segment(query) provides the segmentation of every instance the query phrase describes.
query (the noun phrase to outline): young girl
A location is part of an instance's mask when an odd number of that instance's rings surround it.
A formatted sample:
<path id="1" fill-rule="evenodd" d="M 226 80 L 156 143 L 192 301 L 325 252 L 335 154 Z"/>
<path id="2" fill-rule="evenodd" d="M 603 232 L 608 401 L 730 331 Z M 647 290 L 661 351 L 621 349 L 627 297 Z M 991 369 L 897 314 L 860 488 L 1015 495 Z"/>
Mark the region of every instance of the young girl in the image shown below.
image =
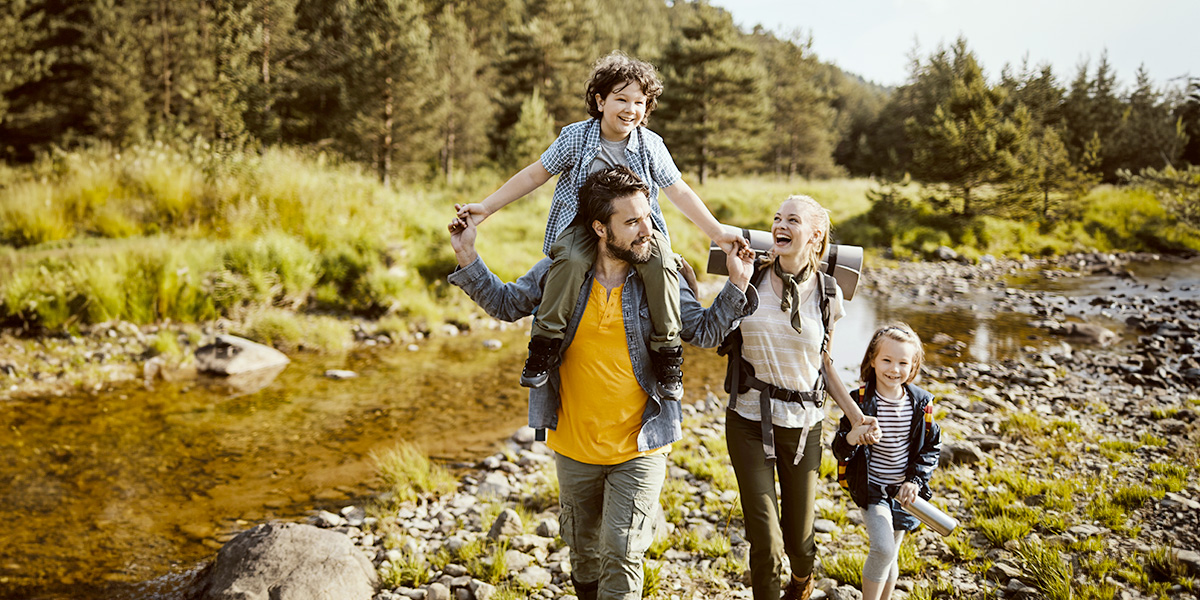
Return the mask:
<path id="1" fill-rule="evenodd" d="M 875 417 L 882 433 L 880 440 L 868 446 L 860 428 L 854 428 L 844 416 L 833 442 L 833 450 L 839 461 L 839 482 L 849 491 L 854 502 L 864 510 L 864 520 L 870 541 L 870 549 L 863 568 L 862 589 L 864 600 L 889 599 L 898 577 L 898 554 L 905 532 L 914 530 L 920 522 L 902 508 L 918 497 L 931 498 L 929 479 L 940 455 L 940 428 L 932 419 L 932 394 L 911 383 L 918 373 L 923 361 L 921 338 L 906 324 L 900 323 L 877 329 L 868 345 L 860 370 L 864 386 L 851 394 L 864 414 Z"/>

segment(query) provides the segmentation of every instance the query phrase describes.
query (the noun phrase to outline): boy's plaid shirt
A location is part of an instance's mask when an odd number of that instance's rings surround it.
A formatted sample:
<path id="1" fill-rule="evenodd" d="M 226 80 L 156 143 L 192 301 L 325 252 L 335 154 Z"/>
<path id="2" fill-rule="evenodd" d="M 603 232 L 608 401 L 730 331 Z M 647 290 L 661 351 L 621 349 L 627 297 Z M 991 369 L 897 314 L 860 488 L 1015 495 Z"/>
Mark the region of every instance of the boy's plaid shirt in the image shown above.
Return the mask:
<path id="1" fill-rule="evenodd" d="M 555 189 L 547 223 L 543 251 L 547 256 L 558 235 L 574 220 L 578 207 L 578 191 L 588 175 L 589 168 L 599 150 L 600 142 L 600 121 L 595 118 L 567 125 L 563 128 L 559 136 L 543 154 L 540 160 L 548 172 L 560 175 Z M 638 127 L 630 136 L 626 149 L 626 158 L 631 168 L 648 186 L 653 223 L 669 239 L 667 228 L 658 201 L 659 189 L 671 186 L 680 179 L 681 175 L 660 136 L 643 127 Z"/>

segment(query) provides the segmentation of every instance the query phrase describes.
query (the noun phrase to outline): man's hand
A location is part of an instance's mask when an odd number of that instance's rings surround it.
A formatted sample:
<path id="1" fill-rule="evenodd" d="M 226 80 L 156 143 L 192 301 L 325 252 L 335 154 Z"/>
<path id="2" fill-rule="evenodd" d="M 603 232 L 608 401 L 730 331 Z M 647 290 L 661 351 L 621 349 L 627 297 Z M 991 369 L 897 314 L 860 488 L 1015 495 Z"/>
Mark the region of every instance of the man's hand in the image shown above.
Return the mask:
<path id="1" fill-rule="evenodd" d="M 726 259 L 730 282 L 744 292 L 753 273 L 755 252 L 750 249 L 748 245 L 743 245 L 735 253 L 727 253 Z"/>
<path id="2" fill-rule="evenodd" d="M 918 497 L 918 485 L 910 480 L 901 485 L 895 497 L 895 499 L 903 506 L 907 506 Z"/>
<path id="3" fill-rule="evenodd" d="M 748 243 L 741 235 L 722 229 L 720 234 L 712 238 L 713 242 L 717 244 L 726 254 L 733 254 L 736 250 L 749 247 Z"/>
<path id="4" fill-rule="evenodd" d="M 455 208 L 458 218 L 471 221 L 472 225 L 478 226 L 491 214 L 482 203 L 472 203 L 470 204 L 455 204 Z"/>
<path id="5" fill-rule="evenodd" d="M 466 267 L 475 261 L 478 256 L 474 246 L 477 234 L 476 225 L 468 218 L 457 217 L 449 223 L 448 228 L 451 235 L 451 244 L 456 256 L 459 267 Z"/>

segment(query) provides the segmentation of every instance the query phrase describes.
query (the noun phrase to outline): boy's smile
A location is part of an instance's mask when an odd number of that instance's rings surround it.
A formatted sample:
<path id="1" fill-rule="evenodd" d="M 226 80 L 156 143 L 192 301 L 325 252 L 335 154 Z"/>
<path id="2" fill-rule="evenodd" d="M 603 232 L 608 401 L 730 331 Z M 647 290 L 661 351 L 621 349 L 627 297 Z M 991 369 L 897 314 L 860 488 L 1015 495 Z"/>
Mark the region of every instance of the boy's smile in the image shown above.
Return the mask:
<path id="1" fill-rule="evenodd" d="M 601 136 L 610 141 L 617 141 L 624 140 L 637 126 L 641 125 L 645 117 L 648 100 L 639 83 L 630 81 L 614 87 L 605 99 L 596 94 L 596 103 L 602 114 L 601 119 Z"/>

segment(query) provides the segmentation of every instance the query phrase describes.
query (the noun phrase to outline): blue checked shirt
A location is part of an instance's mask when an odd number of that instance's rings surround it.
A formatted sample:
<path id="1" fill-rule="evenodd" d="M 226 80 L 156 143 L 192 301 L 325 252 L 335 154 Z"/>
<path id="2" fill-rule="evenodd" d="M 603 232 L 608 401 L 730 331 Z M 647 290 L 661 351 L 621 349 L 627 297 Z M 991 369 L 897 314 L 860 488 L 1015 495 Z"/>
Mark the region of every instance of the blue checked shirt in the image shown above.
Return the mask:
<path id="1" fill-rule="evenodd" d="M 542 165 L 550 173 L 560 175 L 555 188 L 546 229 L 543 252 L 549 256 L 551 247 L 559 235 L 573 220 L 578 210 L 578 192 L 588 175 L 589 168 L 599 151 L 601 131 L 600 120 L 593 118 L 571 124 L 563 128 L 559 136 L 541 156 Z M 639 127 L 631 134 L 625 150 L 628 163 L 633 171 L 648 185 L 652 219 L 657 229 L 670 238 L 658 201 L 659 188 L 669 187 L 678 181 L 681 175 L 660 136 L 643 127 Z"/>

